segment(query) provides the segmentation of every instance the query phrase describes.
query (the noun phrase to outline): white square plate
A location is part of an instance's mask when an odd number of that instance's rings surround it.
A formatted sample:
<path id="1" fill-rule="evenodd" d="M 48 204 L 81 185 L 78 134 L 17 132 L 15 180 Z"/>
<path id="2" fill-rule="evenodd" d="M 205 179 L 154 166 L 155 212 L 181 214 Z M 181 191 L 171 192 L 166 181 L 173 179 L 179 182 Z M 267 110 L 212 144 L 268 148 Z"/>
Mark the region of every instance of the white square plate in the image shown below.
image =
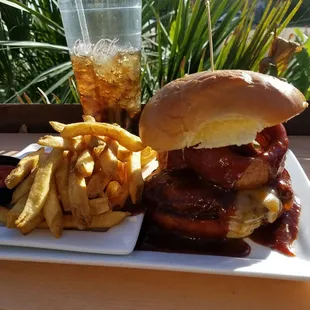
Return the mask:
<path id="1" fill-rule="evenodd" d="M 32 261 L 56 263 L 79 264 L 148 269 L 181 271 L 188 272 L 206 273 L 257 277 L 276 278 L 294 280 L 310 280 L 310 182 L 293 153 L 288 150 L 287 157 L 286 166 L 291 176 L 294 190 L 301 200 L 302 208 L 300 219 L 300 227 L 298 239 L 294 242 L 293 247 L 296 257 L 287 257 L 270 249 L 248 241 L 251 245 L 252 250 L 250 255 L 246 258 L 239 258 L 215 256 L 165 253 L 144 251 L 133 251 L 131 254 L 123 256 L 111 255 L 102 255 L 86 253 L 80 253 L 64 251 L 49 250 L 19 247 L 0 246 L 0 259 L 27 261 Z"/>
<path id="2" fill-rule="evenodd" d="M 145 214 L 140 214 L 138 215 L 129 217 L 124 220 L 121 224 L 114 227 L 105 232 L 80 231 L 64 230 L 61 238 L 55 239 L 47 229 L 37 229 L 27 236 L 23 236 L 17 229 L 8 229 L 2 225 L 0 228 L 0 244 L 5 245 L 26 247 L 61 250 L 81 252 L 105 254 L 124 255 L 131 253 L 135 246 Z M 21 158 L 29 153 L 37 150 L 40 146 L 37 144 L 31 144 L 15 156 Z M 144 174 L 149 173 L 149 169 L 145 169 Z M 45 149 L 48 153 L 48 148 Z"/>

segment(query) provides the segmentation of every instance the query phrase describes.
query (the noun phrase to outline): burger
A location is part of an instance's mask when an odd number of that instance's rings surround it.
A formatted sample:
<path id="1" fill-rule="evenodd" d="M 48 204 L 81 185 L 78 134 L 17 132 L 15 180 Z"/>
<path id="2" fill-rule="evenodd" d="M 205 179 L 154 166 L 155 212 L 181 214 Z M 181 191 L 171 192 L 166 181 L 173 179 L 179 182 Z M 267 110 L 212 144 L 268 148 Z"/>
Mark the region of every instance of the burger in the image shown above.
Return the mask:
<path id="1" fill-rule="evenodd" d="M 223 239 L 232 239 L 248 237 L 260 227 L 271 225 L 284 213 L 292 209 L 294 197 L 289 173 L 285 168 L 285 160 L 289 142 L 283 123 L 304 111 L 309 105 L 300 91 L 291 85 L 275 77 L 249 71 L 237 70 L 225 70 L 221 71 L 195 73 L 171 82 L 158 91 L 145 106 L 140 118 L 139 133 L 143 143 L 151 147 L 158 152 L 158 168 L 145 180 L 144 197 L 151 219 L 160 229 L 192 238 Z"/>

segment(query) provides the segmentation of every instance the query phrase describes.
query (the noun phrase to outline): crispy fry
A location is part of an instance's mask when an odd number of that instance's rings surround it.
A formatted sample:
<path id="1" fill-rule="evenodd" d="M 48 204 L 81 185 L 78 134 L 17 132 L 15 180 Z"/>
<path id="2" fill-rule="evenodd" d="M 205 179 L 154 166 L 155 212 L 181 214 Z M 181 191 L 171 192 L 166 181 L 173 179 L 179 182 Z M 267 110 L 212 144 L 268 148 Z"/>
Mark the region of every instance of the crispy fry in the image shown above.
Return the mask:
<path id="1" fill-rule="evenodd" d="M 123 221 L 126 217 L 130 216 L 130 212 L 115 211 L 111 211 L 113 212 L 109 212 L 92 217 L 90 228 L 94 229 L 99 228 L 110 228 L 118 224 Z"/>
<path id="2" fill-rule="evenodd" d="M 19 229 L 25 228 L 28 222 L 33 219 L 39 214 L 42 209 L 47 197 L 49 190 L 50 183 L 53 174 L 57 168 L 61 161 L 62 155 L 62 151 L 55 149 L 53 149 L 45 161 L 40 165 L 36 174 L 34 182 L 32 186 L 24 209 L 22 213 L 17 220 L 16 224 Z"/>
<path id="3" fill-rule="evenodd" d="M 117 156 L 119 144 L 118 142 L 108 137 L 105 137 L 104 141 L 105 141 L 108 146 L 115 156 Z"/>
<path id="4" fill-rule="evenodd" d="M 66 125 L 62 123 L 54 121 L 51 121 L 49 122 L 53 129 L 58 132 L 62 132 L 62 131 Z"/>
<path id="5" fill-rule="evenodd" d="M 120 195 L 121 189 L 121 185 L 116 181 L 111 181 L 108 185 L 106 189 L 106 194 L 109 200 L 111 201 L 111 200 L 119 195 Z"/>
<path id="6" fill-rule="evenodd" d="M 69 195 L 71 210 L 73 215 L 76 219 L 78 223 L 80 228 L 86 228 L 90 223 L 91 219 L 91 215 L 90 208 L 88 200 L 86 183 L 85 178 L 78 173 L 74 168 L 75 164 L 75 160 L 74 155 L 71 159 L 69 173 L 68 181 L 69 191 Z"/>
<path id="7" fill-rule="evenodd" d="M 128 186 L 128 184 L 126 183 L 124 183 L 121 188 L 118 192 L 118 195 L 111 198 L 110 203 L 113 209 L 117 209 L 119 210 L 123 208 L 129 195 Z"/>
<path id="8" fill-rule="evenodd" d="M 87 149 L 83 151 L 78 158 L 75 166 L 78 172 L 84 177 L 88 177 L 92 175 L 94 168 L 94 164 L 95 166 L 94 160 L 88 149 Z"/>
<path id="9" fill-rule="evenodd" d="M 80 122 L 82 123 L 77 123 L 66 125 L 61 132 L 61 137 L 69 138 L 81 135 L 87 135 L 106 136 L 115 140 L 128 149 L 136 152 L 140 151 L 144 148 L 141 140 L 139 137 L 132 134 L 120 127 L 111 124 L 103 123 L 90 123 Z"/>
<path id="10" fill-rule="evenodd" d="M 101 171 L 106 175 L 110 177 L 112 177 L 116 169 L 118 164 L 118 160 L 111 150 L 108 148 L 107 148 L 100 154 L 99 158 L 99 162 L 101 167 Z"/>
<path id="11" fill-rule="evenodd" d="M 21 159 L 16 168 L 12 170 L 10 174 L 6 177 L 5 182 L 6 186 L 10 189 L 14 188 L 24 180 L 27 175 L 31 172 L 34 167 L 36 167 L 39 161 L 40 155 L 44 153 L 44 148 L 40 148 L 40 149 L 26 156 L 22 159 Z"/>
<path id="12" fill-rule="evenodd" d="M 58 197 L 55 180 L 55 178 L 53 177 L 50 184 L 50 189 L 47 198 L 43 207 L 43 214 L 46 221 L 54 237 L 58 238 L 61 236 L 63 228 L 63 215 L 61 206 L 59 202 Z"/>
<path id="13" fill-rule="evenodd" d="M 9 211 L 9 209 L 2 206 L 0 206 L 0 223 L 5 224 L 6 226 L 7 220 L 7 215 Z"/>
<path id="14" fill-rule="evenodd" d="M 117 225 L 130 215 L 130 213 L 129 212 L 117 211 L 108 211 L 108 212 L 101 214 L 93 216 L 90 224 L 88 228 L 86 229 L 107 229 Z M 78 224 L 75 218 L 71 215 L 64 215 L 63 221 L 63 225 L 64 229 L 81 229 Z M 38 225 L 38 228 L 47 229 L 48 227 L 47 223 L 46 222 L 42 222 L 42 223 Z"/>
<path id="15" fill-rule="evenodd" d="M 125 162 L 129 160 L 131 155 L 131 151 L 130 151 L 123 146 L 121 145 L 119 145 L 118 148 L 117 157 L 120 161 Z"/>
<path id="16" fill-rule="evenodd" d="M 89 201 L 90 208 L 91 210 L 91 214 L 94 215 L 102 214 L 111 210 L 110 202 L 109 201 L 107 196 L 105 195 L 102 196 L 104 197 L 97 198 L 90 200 Z"/>
<path id="17" fill-rule="evenodd" d="M 123 184 L 126 182 L 127 178 L 127 167 L 126 163 L 124 163 L 120 161 L 118 161 L 117 167 L 112 177 L 112 179 L 113 181 L 117 181 L 118 183 Z"/>
<path id="18" fill-rule="evenodd" d="M 62 205 L 63 208 L 65 212 L 69 212 L 71 210 L 68 189 L 69 164 L 71 152 L 64 152 L 62 160 L 60 165 L 56 171 L 55 174 L 56 185 L 60 198 Z"/>
<path id="19" fill-rule="evenodd" d="M 144 167 L 157 157 L 157 152 L 153 150 L 152 150 L 150 154 L 145 156 L 142 156 L 142 152 L 141 155 L 141 167 Z"/>
<path id="20" fill-rule="evenodd" d="M 15 204 L 20 198 L 26 195 L 28 196 L 28 194 L 34 181 L 38 168 L 39 167 L 35 167 L 33 171 L 24 179 L 24 181 L 19 184 L 14 191 L 12 195 L 12 199 L 11 204 Z"/>
<path id="21" fill-rule="evenodd" d="M 96 121 L 94 117 L 89 115 L 83 115 L 82 117 L 84 122 L 86 122 L 95 123 Z"/>
<path id="22" fill-rule="evenodd" d="M 81 137 L 68 138 L 64 138 L 57 136 L 45 135 L 47 136 L 42 137 L 38 140 L 38 144 L 45 146 L 64 150 L 79 151 L 83 150 L 87 145 L 82 141 Z"/>
<path id="23" fill-rule="evenodd" d="M 100 197 L 103 195 L 104 190 L 110 181 L 111 179 L 111 177 L 106 175 L 100 171 L 95 173 L 94 173 L 90 179 L 87 185 L 87 194 L 89 199 L 92 199 Z"/>
<path id="24" fill-rule="evenodd" d="M 142 176 L 141 163 L 141 153 L 139 152 L 133 152 L 129 161 L 128 162 L 127 171 L 128 179 L 129 193 L 133 204 L 135 204 L 140 201 L 141 198 L 144 185 L 144 181 Z"/>
<path id="25" fill-rule="evenodd" d="M 32 219 L 30 221 L 26 222 L 25 226 L 19 227 L 18 228 L 22 234 L 26 235 L 28 234 L 40 225 L 44 220 L 43 212 L 41 210 L 40 213 L 37 215 Z"/>
<path id="26" fill-rule="evenodd" d="M 24 208 L 28 198 L 28 194 L 20 198 L 10 210 L 7 215 L 7 227 L 10 228 L 16 228 L 16 224 L 15 223 L 18 218 L 22 212 Z"/>
<path id="27" fill-rule="evenodd" d="M 93 148 L 93 151 L 96 156 L 99 157 L 102 152 L 103 152 L 106 147 L 106 146 L 105 142 L 104 144 L 99 145 Z"/>

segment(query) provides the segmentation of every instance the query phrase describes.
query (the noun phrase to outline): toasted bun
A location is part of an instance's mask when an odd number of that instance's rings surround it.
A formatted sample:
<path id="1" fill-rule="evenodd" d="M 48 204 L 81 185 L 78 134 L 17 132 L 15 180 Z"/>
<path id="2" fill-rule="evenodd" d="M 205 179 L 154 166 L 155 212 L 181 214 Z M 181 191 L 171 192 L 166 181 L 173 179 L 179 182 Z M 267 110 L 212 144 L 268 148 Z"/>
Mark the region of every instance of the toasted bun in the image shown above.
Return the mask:
<path id="1" fill-rule="evenodd" d="M 144 108 L 140 121 L 140 136 L 144 144 L 149 146 L 158 151 L 166 151 L 185 148 L 199 144 L 198 147 L 211 148 L 233 145 L 247 144 L 255 139 L 257 133 L 268 127 L 283 123 L 302 112 L 308 105 L 304 96 L 299 90 L 289 84 L 271 76 L 249 71 L 233 70 L 224 70 L 222 71 L 196 73 L 171 82 L 158 91 Z"/>

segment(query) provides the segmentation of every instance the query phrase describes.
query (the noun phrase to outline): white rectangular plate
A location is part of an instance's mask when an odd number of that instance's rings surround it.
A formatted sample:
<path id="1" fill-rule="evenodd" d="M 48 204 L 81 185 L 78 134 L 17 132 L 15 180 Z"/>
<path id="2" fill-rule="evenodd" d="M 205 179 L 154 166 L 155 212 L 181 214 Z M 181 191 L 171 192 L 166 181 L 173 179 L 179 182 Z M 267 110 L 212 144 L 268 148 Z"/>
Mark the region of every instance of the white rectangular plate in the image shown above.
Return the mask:
<path id="1" fill-rule="evenodd" d="M 107 255 L 103 255 L 62 251 L 38 249 L 21 247 L 0 246 L 0 259 L 26 261 L 77 264 L 149 269 L 183 271 L 188 272 L 206 273 L 257 277 L 276 278 L 294 280 L 310 280 L 310 182 L 293 153 L 290 150 L 287 155 L 286 167 L 291 175 L 294 190 L 301 200 L 302 206 L 299 235 L 293 247 L 297 257 L 287 257 L 265 247 L 250 242 L 252 249 L 251 254 L 246 258 L 236 258 L 216 256 L 182 254 L 178 254 L 142 251 L 134 251 L 130 254 L 125 256 Z"/>
<path id="2" fill-rule="evenodd" d="M 0 228 L 0 245 L 5 245 L 25 247 L 70 251 L 105 254 L 122 255 L 126 255 L 132 252 L 135 246 L 145 214 L 139 214 L 139 215 L 128 217 L 120 224 L 110 229 L 106 232 L 81 231 L 67 230 L 63 231 L 62 237 L 56 240 L 47 229 L 37 229 L 26 236 L 24 236 L 16 229 L 8 229 L 2 225 Z M 31 144 L 15 156 L 21 158 L 29 153 L 37 150 L 40 146 L 37 144 Z M 147 174 L 147 169 L 143 172 Z M 45 151 L 49 151 L 48 147 Z"/>

